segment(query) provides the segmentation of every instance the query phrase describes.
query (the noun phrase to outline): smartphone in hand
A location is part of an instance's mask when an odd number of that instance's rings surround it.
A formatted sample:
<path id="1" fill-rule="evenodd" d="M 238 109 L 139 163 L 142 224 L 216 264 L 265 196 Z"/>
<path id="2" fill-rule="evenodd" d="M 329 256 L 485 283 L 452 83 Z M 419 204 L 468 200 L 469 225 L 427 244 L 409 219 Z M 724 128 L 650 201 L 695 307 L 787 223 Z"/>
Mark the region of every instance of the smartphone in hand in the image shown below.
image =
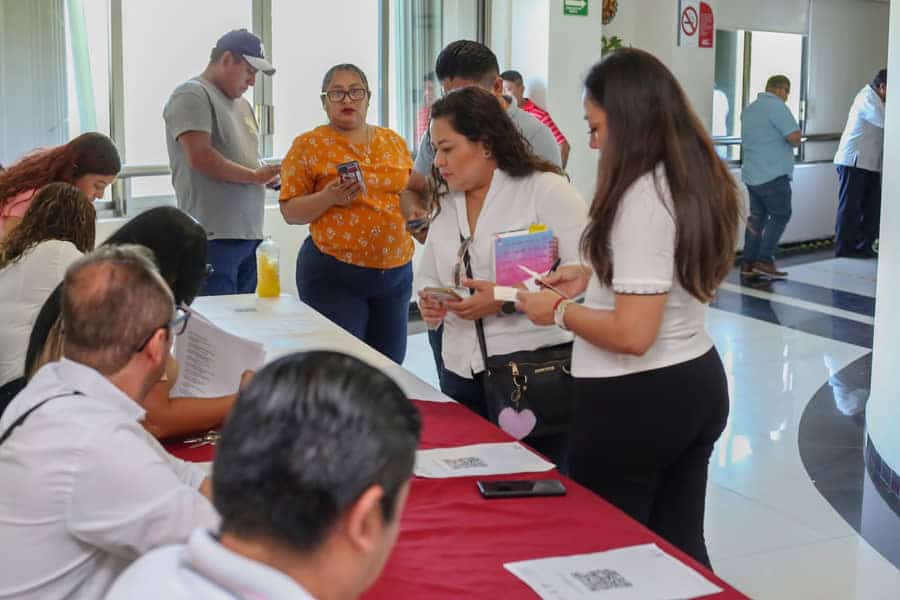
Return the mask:
<path id="1" fill-rule="evenodd" d="M 434 300 L 447 302 L 448 301 L 460 301 L 464 299 L 452 288 L 432 287 L 426 287 L 422 289 L 422 294 Z"/>
<path id="2" fill-rule="evenodd" d="M 343 183 L 351 181 L 356 181 L 360 183 L 364 195 L 367 194 L 366 186 L 359 163 L 355 160 L 339 164 L 336 168 L 338 173 L 339 180 Z"/>

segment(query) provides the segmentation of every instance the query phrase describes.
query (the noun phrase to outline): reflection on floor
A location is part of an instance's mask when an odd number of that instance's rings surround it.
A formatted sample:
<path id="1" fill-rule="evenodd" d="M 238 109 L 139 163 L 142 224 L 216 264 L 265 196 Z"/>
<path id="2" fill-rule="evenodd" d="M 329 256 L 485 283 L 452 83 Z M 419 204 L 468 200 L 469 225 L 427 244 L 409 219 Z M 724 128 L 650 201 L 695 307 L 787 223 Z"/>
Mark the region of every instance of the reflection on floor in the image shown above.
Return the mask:
<path id="1" fill-rule="evenodd" d="M 716 447 L 710 465 L 706 534 L 713 565 L 718 574 L 755 599 L 897 599 L 900 588 L 900 571 L 890 561 L 900 564 L 900 518 L 890 511 L 860 469 L 859 448 L 854 438 L 840 437 L 834 428 L 835 414 L 856 414 L 857 428 L 867 391 L 857 383 L 871 350 L 876 268 L 875 260 L 831 259 L 787 266 L 789 282 L 742 281 L 734 274 L 710 312 L 707 323 L 728 372 L 732 406 L 728 426 Z M 426 334 L 410 335 L 406 366 L 428 381 L 437 381 Z M 861 527 L 864 534 L 877 530 L 882 534 L 874 547 L 855 530 Z M 827 407 L 818 400 L 806 409 L 816 394 L 830 401 Z"/>

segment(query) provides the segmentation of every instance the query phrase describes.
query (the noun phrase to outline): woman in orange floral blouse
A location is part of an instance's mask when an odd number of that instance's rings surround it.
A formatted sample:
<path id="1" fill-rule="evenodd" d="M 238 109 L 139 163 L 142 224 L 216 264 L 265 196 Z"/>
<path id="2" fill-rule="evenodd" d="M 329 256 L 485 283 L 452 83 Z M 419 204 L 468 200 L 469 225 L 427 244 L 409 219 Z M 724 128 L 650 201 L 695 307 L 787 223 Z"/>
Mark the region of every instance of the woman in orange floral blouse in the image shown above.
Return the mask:
<path id="1" fill-rule="evenodd" d="M 310 224 L 310 235 L 303 244 L 297 258 L 296 281 L 300 299 L 398 363 L 402 362 L 406 351 L 407 323 L 412 284 L 411 261 L 414 247 L 400 209 L 399 193 L 406 188 L 412 161 L 404 139 L 389 129 L 367 124 L 366 117 L 371 95 L 365 74 L 353 64 L 339 64 L 328 70 L 323 81 L 321 99 L 329 122 L 297 137 L 282 164 L 281 211 L 288 224 Z M 349 161 L 358 161 L 364 182 L 340 182 L 336 166 Z"/>

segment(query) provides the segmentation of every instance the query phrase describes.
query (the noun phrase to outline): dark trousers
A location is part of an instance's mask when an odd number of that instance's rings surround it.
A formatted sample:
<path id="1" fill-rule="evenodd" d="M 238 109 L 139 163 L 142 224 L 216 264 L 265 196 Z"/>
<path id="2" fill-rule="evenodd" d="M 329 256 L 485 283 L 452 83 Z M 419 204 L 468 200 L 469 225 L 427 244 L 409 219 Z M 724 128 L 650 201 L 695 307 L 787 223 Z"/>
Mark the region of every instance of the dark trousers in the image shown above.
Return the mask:
<path id="1" fill-rule="evenodd" d="M 713 446 L 725 427 L 729 408 L 727 382 L 717 350 L 713 348 L 703 356 L 677 365 L 619 377 L 576 380 L 576 407 L 569 458 L 570 477 L 595 492 L 706 566 L 710 564 L 704 538 L 704 515 L 708 465 Z"/>
<path id="2" fill-rule="evenodd" d="M 386 270 L 367 268 L 349 264 L 321 252 L 308 236 L 298 253 L 296 269 L 296 281 L 299 298 L 335 323 L 399 364 L 403 362 L 406 355 L 408 318 L 413 276 L 411 263 L 395 268 Z"/>
<path id="3" fill-rule="evenodd" d="M 442 357 L 442 327 L 436 330 L 428 330 L 428 337 L 437 367 L 441 391 L 485 419 L 496 421 L 496 416 L 491 414 L 485 396 L 483 384 L 484 372 L 474 375 L 472 379 L 467 379 L 448 370 L 444 365 Z M 562 473 L 568 473 L 568 453 L 569 437 L 568 432 L 537 437 L 526 437 L 523 441 L 555 463 Z"/>
<path id="4" fill-rule="evenodd" d="M 774 252 L 789 221 L 792 213 L 791 201 L 792 193 L 789 177 L 782 176 L 760 185 L 747 185 L 750 202 L 750 212 L 746 228 L 743 252 L 743 262 L 749 264 L 757 261 L 774 263 Z"/>
<path id="5" fill-rule="evenodd" d="M 881 200 L 881 173 L 849 166 L 837 165 L 839 181 L 839 202 L 836 218 L 835 253 L 839 256 L 871 251 L 874 243 L 879 236 Z"/>
<path id="6" fill-rule="evenodd" d="M 262 240 L 224 239 L 207 241 L 207 260 L 213 271 L 208 277 L 199 295 L 206 296 L 253 293 L 257 284 L 257 266 L 255 252 Z"/>

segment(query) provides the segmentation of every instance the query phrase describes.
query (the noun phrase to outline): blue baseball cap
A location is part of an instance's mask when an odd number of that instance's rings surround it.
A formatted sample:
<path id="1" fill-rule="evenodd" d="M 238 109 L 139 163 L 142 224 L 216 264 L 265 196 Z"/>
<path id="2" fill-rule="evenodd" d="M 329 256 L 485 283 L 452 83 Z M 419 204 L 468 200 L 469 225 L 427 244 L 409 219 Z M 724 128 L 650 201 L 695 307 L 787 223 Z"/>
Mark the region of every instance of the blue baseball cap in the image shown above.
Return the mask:
<path id="1" fill-rule="evenodd" d="M 270 76 L 275 73 L 275 68 L 265 59 L 263 46 L 260 38 L 243 27 L 242 29 L 232 30 L 220 37 L 216 44 L 216 49 L 226 50 L 241 55 L 248 63 L 259 71 Z"/>

